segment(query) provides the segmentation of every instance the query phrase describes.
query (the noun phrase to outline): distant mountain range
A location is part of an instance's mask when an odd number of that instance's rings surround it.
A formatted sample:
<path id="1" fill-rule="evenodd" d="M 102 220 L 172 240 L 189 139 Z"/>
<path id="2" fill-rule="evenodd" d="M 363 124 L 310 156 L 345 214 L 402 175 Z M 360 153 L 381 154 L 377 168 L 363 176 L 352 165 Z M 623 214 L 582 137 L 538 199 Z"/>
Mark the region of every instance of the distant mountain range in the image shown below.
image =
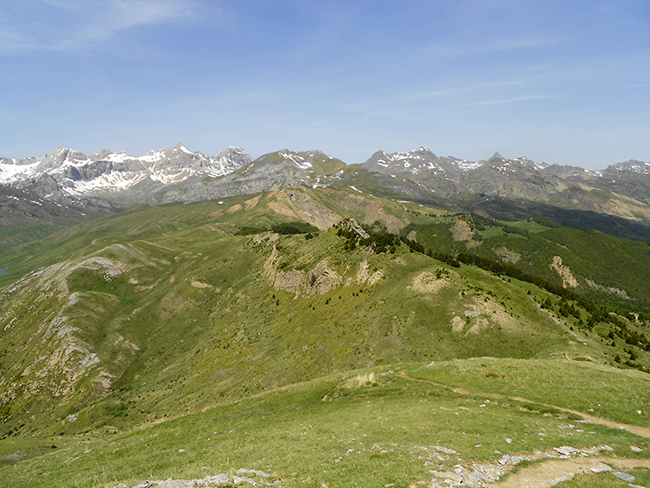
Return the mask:
<path id="1" fill-rule="evenodd" d="M 80 151 L 59 147 L 52 154 L 31 158 L 9 160 L 5 158 L 0 159 L 0 183 L 14 186 L 21 189 L 30 189 L 43 198 L 55 201 L 70 201 L 89 196 L 102 197 L 118 201 L 139 202 L 156 190 L 165 186 L 207 177 L 219 177 L 230 173 L 252 161 L 250 155 L 241 148 L 229 147 L 212 157 L 188 150 L 183 144 L 179 143 L 174 147 L 162 150 L 153 150 L 140 157 L 131 156 L 122 151 L 112 152 L 105 149 L 88 157 Z"/>
<path id="2" fill-rule="evenodd" d="M 537 163 L 525 157 L 514 159 L 507 159 L 496 153 L 490 158 L 478 161 L 469 161 L 451 157 L 438 157 L 428 149 L 422 147 L 405 152 L 388 154 L 382 151 L 378 151 L 362 165 L 372 171 L 403 176 L 428 185 L 432 190 L 446 194 L 462 193 L 490 195 L 519 198 L 546 199 L 550 196 L 564 192 L 573 186 L 588 191 L 595 188 L 604 190 L 632 198 L 645 205 L 650 199 L 650 163 L 633 160 L 609 166 L 604 170 L 588 170 L 572 166 L 550 165 L 543 163 Z M 571 197 L 566 196 L 567 203 L 571 202 Z"/>
<path id="3" fill-rule="evenodd" d="M 107 209 L 141 203 L 156 204 L 178 201 L 189 202 L 303 186 L 328 186 L 344 178 L 351 179 L 361 171 L 368 171 L 384 187 L 419 197 L 470 200 L 475 204 L 483 199 L 500 198 L 537 202 L 564 208 L 590 211 L 643 222 L 650 221 L 650 163 L 632 160 L 597 171 L 576 167 L 537 163 L 525 157 L 508 159 L 496 153 L 490 158 L 478 161 L 469 161 L 453 157 L 439 157 L 425 147 L 389 154 L 379 150 L 361 165 L 349 165 L 320 151 L 293 152 L 286 149 L 264 155 L 255 160 L 243 149 L 230 146 L 214 156 L 191 151 L 180 142 L 172 148 L 150 151 L 137 158 L 124 152 L 103 150 L 90 156 L 74 150 L 60 147 L 48 155 L 22 159 L 0 158 L 0 184 L 27 191 L 45 200 L 67 205 Z"/>

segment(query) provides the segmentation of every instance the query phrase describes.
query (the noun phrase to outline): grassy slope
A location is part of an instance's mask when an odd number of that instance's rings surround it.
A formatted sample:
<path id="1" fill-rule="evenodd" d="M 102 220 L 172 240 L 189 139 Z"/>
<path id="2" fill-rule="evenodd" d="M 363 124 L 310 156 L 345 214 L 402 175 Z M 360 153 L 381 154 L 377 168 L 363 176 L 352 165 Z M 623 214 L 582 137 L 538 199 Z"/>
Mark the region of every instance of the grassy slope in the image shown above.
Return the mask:
<path id="1" fill-rule="evenodd" d="M 284 236 L 274 243 L 253 244 L 253 237 L 231 236 L 236 224 L 267 224 L 278 218 L 269 209 L 272 197 L 253 205 L 237 198 L 222 205 L 212 201 L 188 206 L 151 207 L 135 212 L 86 224 L 52 238 L 47 251 L 25 262 L 24 266 L 56 260 L 65 255 L 74 260 L 95 253 L 104 258 L 121 259 L 112 242 L 128 245 L 145 257 L 133 258 L 132 269 L 110 280 L 90 269 L 77 269 L 67 277 L 68 294 L 81 293 L 83 298 L 60 313 L 70 318 L 68 325 L 83 331 L 83 337 L 117 381 L 98 404 L 89 377 L 85 391 L 52 411 L 47 395 L 39 402 L 37 396 L 11 407 L 13 425 L 32 424 L 18 412 L 40 412 L 34 428 L 73 432 L 83 431 L 113 418 L 125 425 L 175 414 L 234 397 L 240 397 L 271 388 L 361 366 L 478 356 L 545 357 L 552 355 L 589 356 L 600 362 L 611 362 L 617 351 L 592 331 L 570 331 L 576 320 L 560 318 L 538 307 L 550 295 L 526 283 L 506 282 L 469 265 L 456 269 L 402 247 L 396 255 L 344 251 L 342 241 L 330 230 L 307 242 L 304 236 Z M 0 350 L 9 351 L 17 344 L 39 341 L 63 348 L 46 337 L 41 324 L 52 320 L 51 310 L 63 301 L 60 295 L 52 295 L 46 301 L 33 294 L 17 303 L 5 326 L 17 315 L 24 318 L 21 327 L 12 326 L 1 338 Z M 326 260 L 331 271 L 339 275 L 341 284 L 321 295 L 316 289 L 303 289 L 299 296 L 273 287 L 263 268 L 274 246 L 279 252 L 278 271 L 310 271 Z M 25 375 L 24 369 L 43 354 L 41 348 L 22 348 L 5 361 L 8 377 L 33 380 L 40 389 L 44 388 L 33 375 Z M 358 280 L 361 266 L 366 263 L 369 275 L 380 271 L 384 278 L 371 287 Z M 54 422 L 70 414 L 80 415 L 76 423 Z M 403 205 L 387 209 L 404 219 Z M 363 206 L 356 206 L 351 212 L 362 219 Z M 115 346 L 126 343 L 137 346 L 131 349 Z"/>
<path id="2" fill-rule="evenodd" d="M 411 376 L 465 388 L 479 392 L 522 397 L 532 401 L 552 404 L 620 422 L 650 427 L 650 412 L 646 411 L 650 403 L 650 375 L 636 371 L 615 371 L 610 367 L 585 362 L 560 360 L 551 364 L 545 360 L 519 360 L 484 358 L 476 358 L 464 361 L 440 363 L 427 367 L 409 369 Z M 575 382 L 571 388 L 561 386 L 568 385 L 571 381 Z"/>
<path id="3" fill-rule="evenodd" d="M 401 486 L 433 479 L 429 470 L 452 471 L 455 466 L 496 461 L 503 454 L 529 453 L 566 445 L 581 449 L 606 444 L 614 448 L 613 456 L 649 458 L 650 441 L 624 431 L 591 425 L 583 426 L 565 418 L 523 410 L 508 400 L 488 400 L 470 395 L 460 395 L 440 387 L 400 378 L 395 370 L 385 367 L 336 375 L 250 397 L 240 401 L 124 433 L 98 432 L 88 435 L 43 440 L 39 451 L 37 445 L 14 440 L 0 445 L 4 455 L 18 450 L 25 456 L 21 462 L 5 462 L 0 471 L 15 486 L 114 486 L 123 481 L 131 486 L 144 479 L 192 479 L 243 468 L 261 470 L 274 476 L 267 481 L 283 480 L 280 486 L 383 486 L 389 482 Z M 450 377 L 469 388 L 486 389 L 480 363 L 488 360 L 490 368 L 500 367 L 534 375 L 541 368 L 554 374 L 536 376 L 538 391 L 553 391 L 554 399 L 570 402 L 576 388 L 582 392 L 584 405 L 602 403 L 606 417 L 608 408 L 621 400 L 617 393 L 591 389 L 593 375 L 627 390 L 647 390 L 645 377 L 568 361 L 541 361 L 481 359 L 443 363 L 430 368 L 414 364 L 408 371 L 412 375 L 420 374 L 437 381 Z M 520 395 L 522 390 L 500 386 L 500 392 Z M 644 449 L 643 453 L 632 453 L 630 445 Z M 443 451 L 439 447 L 455 450 L 455 454 Z"/>
<path id="4" fill-rule="evenodd" d="M 128 261 L 133 266 L 111 280 L 87 269 L 77 269 L 68 276 L 68 295 L 78 291 L 86 296 L 64 311 L 86 341 L 117 380 L 105 395 L 90 395 L 92 367 L 81 392 L 53 404 L 48 392 L 14 403 L 2 429 L 17 428 L 18 435 L 3 441 L 3 452 L 27 451 L 37 454 L 49 451 L 52 441 L 60 447 L 42 458 L 53 478 L 43 478 L 44 483 L 105 484 L 111 480 L 199 476 L 205 464 L 218 471 L 229 467 L 265 468 L 249 461 L 261 455 L 282 479 L 290 478 L 289 468 L 296 460 L 307 478 L 320 479 L 320 471 L 332 470 L 332 479 L 359 479 L 377 469 L 387 470 L 398 484 L 426 474 L 418 457 L 412 454 L 423 432 L 428 432 L 441 444 L 458 438 L 458 430 L 439 431 L 424 415 L 422 401 L 432 395 L 461 416 L 466 400 L 445 390 L 407 383 L 388 374 L 380 387 L 342 393 L 326 407 L 317 399 L 342 381 L 341 375 L 290 388 L 291 396 L 276 392 L 279 404 L 267 409 L 260 396 L 277 388 L 364 367 L 390 366 L 376 371 L 378 376 L 398 364 L 479 356 L 532 358 L 587 357 L 606 364 L 620 348 L 612 348 L 594 331 L 571 329 L 576 322 L 538 308 L 550 294 L 524 282 L 506 281 L 469 265 L 456 269 L 403 247 L 395 254 L 373 255 L 362 249 L 344 252 L 342 240 L 331 229 L 308 241 L 304 236 L 283 236 L 273 243 L 231 234 L 241 225 L 265 225 L 292 217 L 277 213 L 273 194 L 254 202 L 249 197 L 181 206 L 149 207 L 124 215 L 87 223 L 21 250 L 14 257 L 14 274 L 66 260 L 78 261 L 89 255 Z M 35 379 L 21 376 L 22 369 L 49 347 L 40 324 L 48 324 L 61 300 L 54 295 L 44 301 L 33 295 L 31 300 L 14 304 L 24 326 L 8 328 L 0 334 L 0 351 L 5 351 L 3 373 L 22 381 Z M 401 459 L 392 463 L 365 445 L 361 461 L 333 469 L 329 458 L 318 462 L 313 451 L 318 443 L 335 455 L 360 417 L 362 427 L 382 442 L 398 444 Z M 276 271 L 312 271 L 326 259 L 329 270 L 340 275 L 342 284 L 322 294 L 306 285 L 298 295 L 274 288 L 263 270 L 275 244 L 279 254 Z M 381 215 L 374 206 L 348 198 L 340 192 L 313 192 L 314 197 L 343 216 L 352 215 L 362 220 Z M 7 465 L 16 486 L 41 483 L 33 460 Z M 166 439 L 149 450 L 134 426 L 179 417 L 146 431 Z M 514 418 L 523 423 L 530 418 L 512 409 L 491 418 L 496 432 L 503 432 Z M 463 447 L 462 459 L 490 459 L 499 441 L 494 434 L 486 449 Z M 423 220 L 431 217 L 408 212 L 404 205 L 388 201 L 382 211 L 406 223 L 411 216 Z M 401 412 L 395 427 L 363 414 L 369 399 L 379 412 Z M 300 447 L 306 420 L 329 425 L 329 430 Z M 631 390 L 644 388 L 642 378 L 608 370 L 604 383 L 628 381 Z M 217 451 L 200 439 L 211 429 L 217 411 L 221 446 Z M 374 286 L 357 280 L 364 262 L 370 274 L 380 270 L 384 277 Z M 496 362 L 494 368 L 506 368 L 504 383 L 523 396 L 506 363 Z M 575 407 L 566 389 L 559 389 L 553 401 Z M 112 245 L 116 241 L 138 252 L 129 258 Z M 178 458 L 178 449 L 183 440 L 196 454 Z M 441 368 L 446 372 L 463 363 L 480 370 L 473 362 L 453 362 Z M 61 464 L 62 459 L 80 458 L 79 468 Z M 185 415 L 212 405 L 222 405 L 204 414 Z M 484 416 L 475 418 L 477 435 L 486 424 Z M 45 346 L 15 350 L 30 340 Z M 479 375 L 475 387 L 485 392 L 486 381 Z M 76 456 L 88 447 L 98 456 Z M 125 340 L 137 346 L 137 351 L 120 346 Z M 478 376 L 456 372 L 459 379 Z M 228 402 L 238 398 L 246 409 Z M 422 213 L 440 214 L 434 209 L 420 209 Z M 140 453 L 125 463 L 126 453 Z M 616 407 L 602 414 L 616 416 Z M 626 396 L 618 391 L 613 401 Z M 479 315 L 466 317 L 466 309 Z M 111 441 L 125 447 L 111 448 Z"/>
<path id="5" fill-rule="evenodd" d="M 51 429 L 77 431 L 102 420 L 111 412 L 132 422 L 184 411 L 227 398 L 243 396 L 266 389 L 364 365 L 483 355 L 527 357 L 573 351 L 567 331 L 544 315 L 527 296 L 525 287 L 518 288 L 468 266 L 456 272 L 432 259 L 402 250 L 396 255 L 369 256 L 363 251 L 341 254 L 342 242 L 331 231 L 307 242 L 302 236 L 283 237 L 276 243 L 284 263 L 291 263 L 291 268 L 311 269 L 328 256 L 331 268 L 344 276 L 347 267 L 353 284 L 336 288 L 322 295 L 295 295 L 272 288 L 260 270 L 271 251 L 270 245 L 253 246 L 249 237 L 225 237 L 194 244 L 186 234 L 181 243 L 168 239 L 159 244 L 184 250 L 185 255 L 165 256 L 169 252 L 159 251 L 155 258 L 175 263 L 168 267 L 141 267 L 109 281 L 89 270 L 77 270 L 67 278 L 70 293 L 80 292 L 88 296 L 66 310 L 70 325 L 84 331 L 84 338 L 105 363 L 114 363 L 124 350 L 112 347 L 121 337 L 140 348 L 124 371 L 114 370 L 120 377 L 105 400 L 83 412 L 76 424 L 57 424 Z M 357 271 L 365 260 L 371 273 L 380 269 L 388 278 L 371 287 L 356 282 Z M 442 287 L 438 292 L 408 289 L 423 272 Z M 47 310 L 52 308 L 55 296 L 27 315 L 33 331 Z M 3 338 L 3 344 L 24 342 L 25 327 L 13 327 Z M 19 363 L 22 369 L 43 352 L 26 350 Z M 69 412 L 54 411 L 48 422 L 63 414 L 76 413 L 79 407 L 70 406 Z M 480 317 L 460 319 L 467 309 L 480 311 Z M 445 270 L 450 278 L 435 280 L 437 270 Z M 494 312 L 505 318 L 503 324 L 489 316 Z M 157 283 L 151 290 L 137 291 L 140 286 Z M 460 321 L 461 330 L 453 331 L 450 323 Z M 112 310 L 109 314 L 91 312 L 99 308 Z M 136 242 L 139 250 L 153 248 Z"/>
<path id="6" fill-rule="evenodd" d="M 640 310 L 650 310 L 650 284 L 646 278 L 650 265 L 650 246 L 646 243 L 627 240 L 611 236 L 595 231 L 583 231 L 564 227 L 548 228 L 533 222 L 505 223 L 495 222 L 478 230 L 469 218 L 469 223 L 480 242 L 474 239 L 474 247 L 468 246 L 467 241 L 455 239 L 450 230 L 461 216 L 448 216 L 426 219 L 421 216 L 403 232 L 416 231 L 418 241 L 427 247 L 449 253 L 470 252 L 496 260 L 502 259 L 498 253 L 507 250 L 517 256 L 516 265 L 527 272 L 553 282 L 562 283 L 560 276 L 550 265 L 558 255 L 579 281 L 578 291 L 591 297 L 595 300 L 614 303 L 622 307 Z M 624 290 L 630 298 L 622 298 L 619 294 L 603 290 L 611 288 Z M 524 234 L 506 233 L 503 228 L 519 228 Z M 585 281 L 589 280 L 602 288 L 595 288 Z"/>

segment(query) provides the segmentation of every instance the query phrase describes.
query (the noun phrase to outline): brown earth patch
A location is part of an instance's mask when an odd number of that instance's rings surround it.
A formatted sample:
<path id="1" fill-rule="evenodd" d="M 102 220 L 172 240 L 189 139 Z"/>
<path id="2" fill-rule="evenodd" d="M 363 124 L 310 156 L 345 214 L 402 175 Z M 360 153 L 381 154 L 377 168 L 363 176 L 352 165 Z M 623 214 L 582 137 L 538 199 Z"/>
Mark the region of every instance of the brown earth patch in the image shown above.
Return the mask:
<path id="1" fill-rule="evenodd" d="M 599 291 L 619 296 L 621 298 L 629 300 L 630 298 L 625 290 L 620 289 L 615 287 L 609 287 L 603 286 L 589 279 L 585 279 L 586 283 L 591 287 Z"/>
<path id="2" fill-rule="evenodd" d="M 415 277 L 411 286 L 406 288 L 418 293 L 428 293 L 432 294 L 437 292 L 444 288 L 449 284 L 446 279 L 442 278 L 438 279 L 434 274 L 428 271 L 424 271 Z"/>
<path id="3" fill-rule="evenodd" d="M 260 200 L 260 196 L 259 195 L 255 197 L 244 202 L 245 209 L 248 210 L 254 207 L 258 204 Z"/>
<path id="4" fill-rule="evenodd" d="M 473 232 L 471 228 L 467 222 L 459 218 L 450 230 L 454 241 L 470 241 L 473 237 Z"/>
<path id="5" fill-rule="evenodd" d="M 275 201 L 270 201 L 268 205 L 271 210 L 279 214 L 292 217 L 296 217 L 322 230 L 328 229 L 341 220 L 341 217 L 328 209 L 309 196 L 298 190 L 287 190 L 275 193 Z"/>
<path id="6" fill-rule="evenodd" d="M 492 487 L 509 488 L 545 488 L 553 486 L 560 482 L 572 479 L 579 474 L 594 474 L 602 471 L 606 466 L 610 471 L 612 466 L 617 469 L 650 468 L 650 460 L 644 459 L 619 459 L 600 457 L 593 458 L 566 459 L 550 459 L 530 467 L 525 468 L 519 472 L 509 477 L 505 481 L 494 483 Z"/>
<path id="7" fill-rule="evenodd" d="M 506 332 L 513 332 L 519 329 L 519 321 L 509 314 L 503 305 L 491 299 L 486 302 L 481 299 L 475 299 L 469 306 L 472 311 L 484 316 L 478 319 L 472 319 L 472 322 L 481 322 L 476 329 L 473 323 L 468 333 L 477 333 L 490 327 L 490 324 L 495 324 L 499 326 Z"/>
<path id="8" fill-rule="evenodd" d="M 507 263 L 516 264 L 522 259 L 520 254 L 505 247 L 501 247 L 494 250 L 495 254 L 500 257 L 502 261 Z"/>
<path id="9" fill-rule="evenodd" d="M 553 261 L 549 267 L 554 270 L 559 274 L 561 278 L 563 283 L 563 287 L 566 288 L 569 286 L 576 288 L 580 285 L 568 266 L 564 265 L 561 256 L 554 256 Z"/>
<path id="10" fill-rule="evenodd" d="M 329 259 L 327 258 L 317 264 L 309 273 L 310 286 L 309 291 L 310 294 L 324 294 L 340 285 L 342 281 L 341 277 L 333 270 L 328 267 Z"/>
<path id="11" fill-rule="evenodd" d="M 462 333 L 464 329 L 466 322 L 461 317 L 457 316 L 455 316 L 451 321 L 452 331 L 458 333 Z"/>
<path id="12" fill-rule="evenodd" d="M 348 195 L 341 203 L 344 208 L 353 212 L 358 211 L 364 214 L 363 222 L 367 224 L 371 224 L 378 220 L 385 223 L 389 232 L 395 233 L 404 227 L 406 224 L 396 217 L 388 213 L 384 210 L 383 205 L 380 201 L 371 199 L 358 195 Z"/>

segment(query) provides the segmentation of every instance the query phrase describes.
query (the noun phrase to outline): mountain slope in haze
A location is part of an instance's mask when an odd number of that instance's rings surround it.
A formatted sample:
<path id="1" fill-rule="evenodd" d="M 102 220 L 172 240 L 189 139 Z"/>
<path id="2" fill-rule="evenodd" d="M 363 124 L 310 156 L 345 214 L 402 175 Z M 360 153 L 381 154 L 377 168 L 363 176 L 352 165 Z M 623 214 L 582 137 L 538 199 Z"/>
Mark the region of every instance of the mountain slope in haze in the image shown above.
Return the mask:
<path id="1" fill-rule="evenodd" d="M 588 171 L 578 167 L 554 165 L 547 166 L 543 171 L 560 177 L 569 183 L 583 184 L 628 196 L 640 201 L 647 203 L 650 198 L 650 163 L 636 160 L 631 160 L 611 165 L 605 169 L 598 171 Z"/>
<path id="2" fill-rule="evenodd" d="M 497 154 L 486 160 L 475 162 L 437 156 L 425 148 L 390 154 L 378 151 L 363 165 L 348 165 L 319 151 L 292 152 L 286 149 L 264 155 L 254 161 L 242 149 L 229 147 L 214 158 L 191 152 L 180 143 L 173 148 L 150 152 L 137 159 L 120 152 L 100 151 L 89 158 L 79 152 L 60 148 L 50 156 L 0 163 L 7 180 L 36 191 L 39 199 L 84 209 L 81 213 L 94 215 L 122 210 L 135 203 L 194 202 L 289 188 L 309 187 L 349 188 L 360 194 L 364 192 L 397 200 L 405 198 L 453 211 L 470 212 L 502 220 L 524 220 L 542 215 L 558 224 L 584 230 L 593 229 L 618 237 L 635 240 L 650 241 L 650 228 L 647 224 L 650 208 L 644 201 L 588 186 L 585 181 L 610 181 L 602 175 L 617 171 L 642 187 L 647 176 L 646 163 L 630 162 L 613 166 L 601 173 L 535 163 L 527 158 L 508 160 Z M 47 229 L 54 230 L 45 216 L 41 222 L 33 221 L 38 212 L 23 217 L 33 228 L 42 227 L 37 233 L 15 228 L 22 240 L 47 235 Z"/>
<path id="3" fill-rule="evenodd" d="M 89 222 L 54 235 L 31 248 L 32 259 L 17 253 L 13 272 L 24 274 L 0 290 L 0 400 L 2 436 L 88 432 L 105 424 L 126 428 L 339 372 L 370 366 L 480 356 L 532 358 L 583 357 L 604 364 L 614 364 L 615 356 L 637 367 L 650 366 L 643 319 L 620 317 L 620 327 L 603 321 L 587 327 L 591 313 L 532 284 L 495 275 L 474 266 L 452 266 L 416 251 L 411 238 L 390 238 L 384 231 L 391 226 L 398 233 L 412 220 L 445 214 L 443 210 L 362 195 L 353 189 L 302 188 L 193 204 L 151 207 Z M 637 335 L 637 346 L 626 343 L 617 326 Z M 578 316 L 559 313 L 563 302 Z M 240 236 L 242 229 L 258 227 L 255 234 Z M 295 226 L 300 223 L 313 225 L 308 233 Z M 392 247 L 376 247 L 386 239 L 392 239 Z M 363 231 L 350 218 L 369 224 Z"/>
<path id="4" fill-rule="evenodd" d="M 44 237 L 59 229 L 67 228 L 77 223 L 121 210 L 121 206 L 115 203 L 101 199 L 89 199 L 84 206 L 63 204 L 44 199 L 33 192 L 0 185 L 0 248 L 4 251 L 13 245 Z"/>
<path id="5" fill-rule="evenodd" d="M 586 210 L 633 220 L 648 221 L 650 216 L 647 200 L 650 195 L 650 163 L 634 161 L 613 165 L 602 171 L 591 171 L 568 166 L 538 164 L 527 158 L 507 159 L 496 153 L 491 158 L 479 161 L 468 161 L 450 157 L 438 157 L 425 147 L 404 152 L 388 154 L 380 150 L 361 165 L 373 171 L 405 177 L 425 185 L 433 191 L 446 196 L 462 194 L 478 196 L 484 195 L 512 199 L 524 199 L 572 209 Z"/>

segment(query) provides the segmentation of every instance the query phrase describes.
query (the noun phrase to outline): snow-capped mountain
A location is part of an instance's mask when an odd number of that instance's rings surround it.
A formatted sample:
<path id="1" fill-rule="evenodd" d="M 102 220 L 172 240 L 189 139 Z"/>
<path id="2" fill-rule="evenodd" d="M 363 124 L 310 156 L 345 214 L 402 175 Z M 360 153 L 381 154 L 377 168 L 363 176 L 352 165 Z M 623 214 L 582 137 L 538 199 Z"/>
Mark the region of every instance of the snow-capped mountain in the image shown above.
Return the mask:
<path id="1" fill-rule="evenodd" d="M 302 186 L 327 186 L 340 179 L 345 163 L 320 151 L 294 152 L 286 149 L 263 155 L 254 161 L 242 148 L 228 147 L 215 156 L 207 156 L 180 143 L 171 148 L 150 151 L 138 158 L 119 151 L 104 150 L 88 156 L 72 149 L 59 148 L 49 155 L 16 160 L 0 159 L 0 184 L 27 190 L 45 200 L 88 208 L 89 203 L 99 211 L 137 203 L 153 204 L 177 201 L 188 202 Z M 612 165 L 603 170 L 594 171 L 572 166 L 550 165 L 533 161 L 525 157 L 508 159 L 497 153 L 487 159 L 472 161 L 449 156 L 441 157 L 424 147 L 403 152 L 387 153 L 379 150 L 360 166 L 383 177 L 375 182 L 393 191 L 406 188 L 440 198 L 453 196 L 480 200 L 483 196 L 534 201 L 571 208 L 578 208 L 633 219 L 650 219 L 650 163 L 633 160 Z"/>
<path id="2" fill-rule="evenodd" d="M 439 157 L 426 147 L 389 154 L 379 151 L 361 165 L 367 169 L 397 178 L 407 178 L 420 184 L 441 197 L 464 196 L 478 199 L 482 196 L 535 201 L 564 207 L 584 209 L 635 220 L 639 219 L 650 220 L 650 163 L 633 160 L 612 165 L 603 170 L 594 171 L 572 166 L 549 165 L 545 163 L 537 163 L 525 157 L 510 159 L 505 158 L 498 153 L 487 159 L 476 161 L 471 161 L 450 157 Z"/>
<path id="3" fill-rule="evenodd" d="M 149 191 L 166 185 L 184 182 L 190 178 L 219 177 L 230 173 L 253 160 L 247 152 L 238 147 L 228 147 L 215 156 L 210 157 L 198 152 L 191 152 L 184 144 L 179 143 L 172 148 L 150 151 L 138 158 L 121 151 L 112 152 L 104 150 L 88 156 L 81 152 L 63 147 L 57 148 L 53 153 L 34 158 L 18 159 L 0 159 L 0 184 L 9 184 L 18 188 L 30 188 L 43 198 L 57 201 L 92 196 L 112 196 L 120 200 L 138 201 L 135 194 L 127 198 L 118 194 L 145 189 Z"/>
<path id="4" fill-rule="evenodd" d="M 378 151 L 365 162 L 363 166 L 380 172 L 395 171 L 414 175 L 420 173 L 429 173 L 435 175 L 440 175 L 451 173 L 468 172 L 499 161 L 505 161 L 507 166 L 512 164 L 533 169 L 542 169 L 546 167 L 546 163 L 538 164 L 525 157 L 512 160 L 505 160 L 498 152 L 488 159 L 477 161 L 470 161 L 449 156 L 445 157 L 436 156 L 432 151 L 425 147 L 421 147 L 404 152 L 399 152 L 388 154 L 383 151 Z"/>
<path id="5" fill-rule="evenodd" d="M 415 175 L 420 174 L 446 176 L 468 173 L 489 166 L 500 167 L 502 172 L 511 172 L 519 168 L 542 170 L 549 165 L 543 163 L 539 164 L 525 157 L 514 159 L 505 159 L 497 152 L 490 158 L 477 161 L 470 161 L 449 156 L 445 157 L 436 156 L 432 151 L 424 147 L 403 152 L 399 152 L 388 154 L 383 151 L 378 151 L 361 165 L 369 169 L 386 173 L 395 173 Z"/>
<path id="6" fill-rule="evenodd" d="M 478 161 L 470 161 L 453 157 L 439 157 L 427 148 L 421 147 L 410 151 L 388 154 L 383 151 L 379 151 L 361 165 L 371 170 L 394 176 L 402 176 L 427 185 L 434 191 L 450 194 L 471 193 L 501 194 L 510 185 L 524 177 L 529 179 L 534 175 L 534 185 L 539 186 L 539 191 L 548 191 L 550 187 L 559 184 L 558 178 L 544 176 L 540 172 L 548 165 L 536 163 L 527 158 L 505 159 L 497 152 L 490 158 Z"/>
<path id="7" fill-rule="evenodd" d="M 633 160 L 612 165 L 603 170 L 588 170 L 574 166 L 550 165 L 533 161 L 525 157 L 508 159 L 496 153 L 490 158 L 477 161 L 469 161 L 449 156 L 443 157 L 437 156 L 427 148 L 422 147 L 404 152 L 388 153 L 379 151 L 372 155 L 362 166 L 368 169 L 386 174 L 403 176 L 428 185 L 435 190 L 456 193 L 499 193 L 506 187 L 518 184 L 523 181 L 539 186 L 542 190 L 547 191 L 554 187 L 561 192 L 569 185 L 582 184 L 635 197 L 650 198 L 650 163 Z"/>
<path id="8" fill-rule="evenodd" d="M 294 152 L 287 149 L 278 151 L 261 156 L 250 164 L 221 178 L 205 181 L 200 185 L 184 185 L 168 191 L 161 200 L 166 202 L 177 201 L 191 202 L 223 197 L 277 190 L 283 188 L 293 188 L 305 185 L 311 187 L 326 186 L 331 182 L 340 179 L 340 170 L 346 166 L 342 161 L 317 150 L 312 151 Z"/>

